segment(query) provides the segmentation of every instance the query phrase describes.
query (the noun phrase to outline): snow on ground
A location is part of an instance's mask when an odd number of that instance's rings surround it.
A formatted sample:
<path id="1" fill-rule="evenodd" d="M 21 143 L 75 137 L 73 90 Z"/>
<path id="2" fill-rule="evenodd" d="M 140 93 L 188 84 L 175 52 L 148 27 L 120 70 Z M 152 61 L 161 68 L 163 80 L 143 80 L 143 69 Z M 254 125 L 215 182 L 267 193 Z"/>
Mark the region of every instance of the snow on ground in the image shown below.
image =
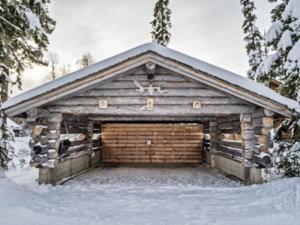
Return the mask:
<path id="1" fill-rule="evenodd" d="M 9 155 L 11 159 L 8 164 L 9 170 L 12 171 L 20 171 L 25 170 L 30 168 L 30 161 L 31 157 L 30 153 L 31 151 L 29 147 L 30 136 L 16 137 L 14 135 L 14 129 L 22 129 L 22 126 L 19 125 L 12 121 L 12 120 L 8 119 L 7 123 L 8 129 L 11 134 L 13 137 L 11 141 L 10 142 L 10 148 Z"/>
<path id="2" fill-rule="evenodd" d="M 29 143 L 30 137 L 26 136 L 27 137 L 14 137 L 15 141 L 11 141 L 10 144 L 12 148 L 9 153 L 9 154 L 12 159 L 13 160 L 9 161 L 8 166 L 10 169 L 11 170 L 15 170 L 20 171 L 25 169 L 29 169 L 30 165 L 30 158 L 31 160 L 30 149 L 28 143 Z"/>
<path id="3" fill-rule="evenodd" d="M 108 167 L 95 169 L 88 173 L 84 174 L 66 184 L 72 186 L 79 186 L 99 187 L 99 185 L 114 186 L 116 185 L 121 186 L 143 186 L 141 187 L 150 186 L 184 186 L 219 187 L 234 187 L 241 186 L 241 184 L 228 178 L 214 170 L 209 168 L 210 167 L 204 165 L 196 167 L 161 168 L 145 168 L 123 167 Z"/>
<path id="4" fill-rule="evenodd" d="M 236 224 L 241 225 L 294 225 L 299 224 L 300 214 L 300 178 L 285 179 L 262 185 L 255 185 L 246 187 L 221 175 L 214 170 L 202 166 L 195 168 L 104 168 L 99 168 L 82 175 L 67 183 L 63 186 L 39 186 L 33 182 L 37 172 L 32 173 L 28 170 L 17 175 L 8 173 L 10 179 L 0 179 L 0 224 L 10 225 L 15 224 L 63 225 L 67 224 L 102 225 L 164 225 L 168 224 L 177 225 L 232 225 Z"/>
<path id="5" fill-rule="evenodd" d="M 177 225 L 254 225 L 294 225 L 299 224 L 300 214 L 300 178 L 285 179 L 262 185 L 245 186 L 224 176 L 216 171 L 204 165 L 193 168 L 142 168 L 118 167 L 97 168 L 66 183 L 62 186 L 37 185 L 38 169 L 29 168 L 30 150 L 28 146 L 28 137 L 16 137 L 13 144 L 15 151 L 14 162 L 6 173 L 7 178 L 0 180 L 0 225 L 47 225 L 51 224 L 60 225 L 70 224 L 75 225 L 164 225 L 168 224 Z M 25 159 L 23 166 L 21 166 L 23 159 Z"/>

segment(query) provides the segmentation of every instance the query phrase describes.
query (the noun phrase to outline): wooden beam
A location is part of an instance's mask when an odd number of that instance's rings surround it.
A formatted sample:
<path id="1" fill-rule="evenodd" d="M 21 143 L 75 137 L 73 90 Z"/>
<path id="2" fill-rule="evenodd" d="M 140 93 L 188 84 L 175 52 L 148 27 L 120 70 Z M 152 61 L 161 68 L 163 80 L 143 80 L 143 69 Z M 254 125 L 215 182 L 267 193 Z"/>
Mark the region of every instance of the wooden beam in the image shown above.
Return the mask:
<path id="1" fill-rule="evenodd" d="M 205 105 L 223 105 L 227 104 L 231 105 L 235 104 L 240 105 L 247 105 L 246 103 L 237 99 L 230 98 L 226 97 L 186 97 L 184 96 L 180 97 L 164 96 L 154 98 L 154 105 L 192 105 L 193 101 L 199 101 Z M 128 105 L 145 105 L 147 100 L 147 96 L 142 97 L 140 96 L 132 97 L 114 96 L 110 96 L 105 99 L 108 101 L 109 106 Z M 77 105 L 85 106 L 83 105 L 90 106 L 98 106 L 100 97 L 94 97 L 74 97 L 70 99 L 63 100 L 53 103 L 53 105 L 68 106 L 79 106 Z M 240 119 L 236 118 L 234 119 L 238 121 Z"/>
<path id="2" fill-rule="evenodd" d="M 101 121 L 105 122 L 110 121 L 108 122 L 119 121 L 124 121 L 143 122 L 147 121 L 154 122 L 160 122 L 158 121 L 164 122 L 162 121 L 170 122 L 174 121 L 179 122 L 177 121 L 186 122 L 196 122 L 215 121 L 217 117 L 201 116 L 193 116 L 189 117 L 179 116 L 171 116 L 173 117 L 167 116 L 160 117 L 158 116 L 150 116 L 152 117 L 144 116 L 117 116 L 119 117 L 111 116 L 91 116 L 90 115 L 89 120 L 96 121 Z"/>
<path id="3" fill-rule="evenodd" d="M 178 106 L 159 106 L 154 106 L 152 111 L 143 110 L 143 107 L 137 106 L 112 106 L 105 109 L 101 109 L 97 107 L 89 106 L 71 106 L 73 107 L 65 106 L 54 106 L 50 108 L 50 112 L 58 112 L 70 114 L 85 115 L 95 115 L 104 116 L 102 115 L 111 116 L 195 116 L 208 115 L 212 116 L 223 115 L 228 115 L 242 113 L 251 113 L 254 109 L 251 107 L 243 105 L 237 106 L 239 105 L 205 105 L 200 109 L 193 109 L 192 107 Z"/>
<path id="4" fill-rule="evenodd" d="M 160 97 L 167 96 L 182 97 L 180 96 L 187 97 L 223 97 L 227 96 L 221 93 L 210 89 L 192 88 L 187 89 L 185 88 L 175 88 L 173 89 L 169 89 L 165 91 L 168 91 L 164 93 L 160 92 L 154 92 L 151 96 L 158 96 Z M 93 90 L 87 91 L 80 94 L 78 94 L 78 96 L 83 97 L 111 97 L 109 96 L 116 97 L 122 96 L 125 97 L 132 97 L 149 96 L 148 92 L 141 93 L 139 92 L 135 89 L 120 89 L 122 88 L 114 90 L 109 89 Z"/>

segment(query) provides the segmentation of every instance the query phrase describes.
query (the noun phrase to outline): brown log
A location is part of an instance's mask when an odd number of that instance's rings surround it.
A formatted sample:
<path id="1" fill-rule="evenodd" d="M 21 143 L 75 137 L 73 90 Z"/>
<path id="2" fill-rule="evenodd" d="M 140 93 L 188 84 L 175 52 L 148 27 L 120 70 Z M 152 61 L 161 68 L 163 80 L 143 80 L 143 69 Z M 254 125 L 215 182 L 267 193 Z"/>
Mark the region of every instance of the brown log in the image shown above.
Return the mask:
<path id="1" fill-rule="evenodd" d="M 37 136 L 41 134 L 44 128 L 42 126 L 38 125 L 37 125 L 33 127 L 32 130 L 32 134 L 33 136 Z"/>
<path id="2" fill-rule="evenodd" d="M 264 117 L 263 120 L 263 125 L 268 128 L 272 128 L 273 126 L 273 121 L 274 123 L 273 117 Z"/>
<path id="3" fill-rule="evenodd" d="M 253 159 L 254 162 L 261 166 L 266 167 L 270 167 L 272 164 L 272 159 L 270 155 L 265 153 L 261 153 L 259 154 L 254 154 Z"/>

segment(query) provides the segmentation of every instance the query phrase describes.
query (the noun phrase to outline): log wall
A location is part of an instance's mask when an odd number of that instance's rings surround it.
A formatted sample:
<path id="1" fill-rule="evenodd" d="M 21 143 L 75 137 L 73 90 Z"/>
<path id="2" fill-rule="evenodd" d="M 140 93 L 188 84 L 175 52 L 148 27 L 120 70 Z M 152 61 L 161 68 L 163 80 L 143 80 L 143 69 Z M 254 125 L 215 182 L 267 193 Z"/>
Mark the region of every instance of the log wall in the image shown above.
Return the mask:
<path id="1" fill-rule="evenodd" d="M 253 107 L 243 100 L 227 95 L 215 89 L 196 81 L 192 81 L 166 69 L 158 68 L 151 82 L 147 81 L 147 75 L 144 68 L 138 68 L 127 74 L 94 86 L 88 90 L 82 91 L 71 97 L 56 102 L 51 105 L 51 111 L 74 114 L 88 114 L 92 116 L 98 116 L 103 118 L 117 116 L 116 120 L 134 118 L 135 120 L 139 118 L 147 120 L 153 116 L 162 118 L 169 117 L 184 118 L 211 115 L 209 116 L 236 114 L 254 111 Z M 146 104 L 148 98 L 153 98 L 154 103 L 153 110 L 147 110 Z M 139 85 L 144 88 L 149 88 L 150 84 L 155 89 L 152 94 L 148 91 L 142 92 L 138 87 Z M 99 100 L 107 100 L 108 107 L 103 109 L 99 107 Z M 198 109 L 193 108 L 193 101 L 200 101 L 202 106 Z M 138 86 L 134 82 L 134 80 L 138 82 Z"/>
<path id="2" fill-rule="evenodd" d="M 271 140 L 271 136 L 270 131 L 274 128 L 273 124 L 274 122 L 273 115 L 275 114 L 267 110 L 261 109 L 257 109 L 253 114 L 254 119 L 253 126 L 254 124 L 255 140 L 255 152 L 258 153 L 262 152 L 269 153 L 269 149 L 273 148 L 273 144 Z"/>
<path id="3" fill-rule="evenodd" d="M 236 116 L 231 116 L 224 118 L 219 118 L 216 123 L 216 128 L 215 128 L 217 143 L 217 153 L 225 157 L 241 162 L 243 157 L 242 152 L 241 128 L 240 120 L 238 115 L 234 115 Z"/>

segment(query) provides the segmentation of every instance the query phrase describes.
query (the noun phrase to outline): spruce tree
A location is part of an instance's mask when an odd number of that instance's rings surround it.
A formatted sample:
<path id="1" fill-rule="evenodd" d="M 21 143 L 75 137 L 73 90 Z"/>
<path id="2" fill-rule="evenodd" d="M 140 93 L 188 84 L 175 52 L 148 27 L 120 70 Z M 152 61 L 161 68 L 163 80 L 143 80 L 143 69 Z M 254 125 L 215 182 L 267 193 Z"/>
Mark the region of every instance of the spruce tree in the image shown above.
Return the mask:
<path id="1" fill-rule="evenodd" d="M 257 80 L 266 83 L 272 79 L 279 80 L 282 84 L 279 90 L 285 96 L 290 98 L 297 99 L 298 93 L 300 90 L 300 78 L 299 74 L 300 70 L 300 53 L 299 55 L 300 47 L 300 2 L 297 0 L 282 0 L 278 1 L 274 0 L 269 0 L 271 2 L 275 2 L 276 5 L 272 11 L 272 24 L 267 33 L 266 38 L 266 44 L 270 47 L 271 53 L 263 62 L 259 67 L 257 76 Z"/>
<path id="2" fill-rule="evenodd" d="M 272 11 L 272 24 L 266 35 L 266 42 L 270 49 L 270 54 L 259 67 L 258 72 L 257 79 L 266 83 L 272 79 L 278 79 L 281 83 L 279 90 L 284 96 L 300 101 L 300 0 L 268 0 L 277 4 Z M 289 176 L 300 176 L 300 117 L 299 112 L 295 111 L 292 117 L 284 120 L 281 124 L 275 131 L 273 154 L 275 168 L 279 174 Z"/>
<path id="3" fill-rule="evenodd" d="M 154 10 L 154 18 L 152 22 L 151 23 L 153 30 L 151 33 L 153 42 L 164 46 L 167 46 L 170 41 L 171 34 L 170 34 L 169 30 L 171 27 L 171 11 L 168 7 L 169 3 L 169 0 L 157 0 Z"/>
<path id="4" fill-rule="evenodd" d="M 263 39 L 261 34 L 258 28 L 255 24 L 257 18 L 254 12 L 255 8 L 254 1 L 252 0 L 240 0 L 240 1 L 242 8 L 242 12 L 244 16 L 244 21 L 242 27 L 245 34 L 245 36 L 244 40 L 246 43 L 246 49 L 249 60 L 249 64 L 250 68 L 247 73 L 247 74 L 250 79 L 254 79 L 256 75 L 256 72 L 259 66 L 262 62 L 263 55 L 262 48 L 262 43 Z"/>
<path id="5" fill-rule="evenodd" d="M 48 35 L 53 32 L 55 25 L 55 21 L 51 18 L 50 18 L 47 6 L 50 0 L 1 0 L 0 3 L 0 93 L 1 95 L 0 104 L 8 99 L 9 89 L 10 85 L 17 85 L 20 89 L 22 84 L 21 75 L 23 71 L 34 63 L 39 64 L 46 65 L 46 61 L 44 59 L 44 53 L 47 49 L 49 43 L 48 39 Z M 1 111 L 0 120 L 0 165 L 2 168 L 6 168 L 8 143 L 8 131 L 6 125 L 6 117 Z M 13 76 L 17 76 L 15 80 L 11 80 Z"/>

